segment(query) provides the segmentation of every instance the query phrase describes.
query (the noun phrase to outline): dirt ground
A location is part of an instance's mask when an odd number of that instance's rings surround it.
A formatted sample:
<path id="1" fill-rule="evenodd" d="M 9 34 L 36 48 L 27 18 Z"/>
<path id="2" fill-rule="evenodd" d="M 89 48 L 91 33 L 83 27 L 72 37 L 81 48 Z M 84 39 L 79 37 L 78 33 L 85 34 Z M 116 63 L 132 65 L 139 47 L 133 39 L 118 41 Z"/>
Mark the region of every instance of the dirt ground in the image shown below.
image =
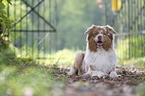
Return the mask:
<path id="1" fill-rule="evenodd" d="M 79 76 L 75 75 L 73 76 L 69 76 L 67 75 L 68 69 L 64 68 L 62 68 L 58 70 L 54 70 L 59 74 L 56 77 L 58 80 L 64 78 L 66 79 L 66 82 L 63 94 L 65 96 L 143 96 L 143 95 L 145 96 L 145 92 L 140 90 L 144 90 L 145 88 L 145 73 L 142 71 L 127 71 L 127 69 L 121 68 L 117 68 L 117 72 L 118 76 L 117 78 L 111 78 L 108 76 L 107 75 L 100 78 L 98 77 L 90 77 L 89 75 L 83 76 Z M 144 89 L 141 89 L 142 88 Z"/>

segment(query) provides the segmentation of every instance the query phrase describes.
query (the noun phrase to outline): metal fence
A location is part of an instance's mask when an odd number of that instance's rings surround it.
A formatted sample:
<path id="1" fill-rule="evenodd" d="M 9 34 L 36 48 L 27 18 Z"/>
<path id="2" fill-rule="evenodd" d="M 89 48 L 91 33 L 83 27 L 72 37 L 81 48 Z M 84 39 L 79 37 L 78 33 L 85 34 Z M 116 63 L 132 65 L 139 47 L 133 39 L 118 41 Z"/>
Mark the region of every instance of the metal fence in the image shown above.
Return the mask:
<path id="1" fill-rule="evenodd" d="M 12 5 L 8 6 L 7 11 L 9 18 L 10 18 L 16 21 L 13 25 L 13 31 L 9 33 L 9 37 L 14 46 L 18 48 L 16 51 L 19 56 L 24 56 L 24 57 L 28 56 L 33 57 L 39 59 L 44 59 L 49 58 L 49 54 L 50 54 L 55 51 L 56 45 L 56 8 L 56 0 L 11 0 L 12 4 Z M 144 62 L 145 54 L 145 0 L 104 0 L 105 6 L 106 25 L 107 24 L 112 25 L 117 32 L 117 34 L 115 39 L 116 47 L 116 51 L 119 59 L 122 60 L 134 58 L 141 58 Z M 111 1 L 121 1 L 121 8 L 117 10 L 116 11 L 112 9 L 112 6 L 113 2 Z"/>
<path id="2" fill-rule="evenodd" d="M 56 45 L 55 47 L 56 39 L 56 0 L 11 0 L 12 4 L 13 5 L 9 5 L 7 9 L 9 18 L 16 21 L 12 26 L 13 28 L 12 32 L 9 33 L 9 37 L 11 41 L 16 48 L 16 52 L 18 56 L 22 56 L 27 57 L 27 56 L 39 59 L 41 58 L 42 59 L 50 58 L 50 55 L 47 55 L 55 51 Z"/>
<path id="3" fill-rule="evenodd" d="M 145 0 L 121 0 L 121 4 L 119 6 L 121 5 L 121 8 L 118 10 L 114 11 L 112 8 L 113 1 L 115 1 L 115 0 L 104 0 L 105 4 L 105 5 L 106 23 L 114 27 L 117 32 L 116 39 L 115 38 L 116 44 L 116 49 L 118 56 L 120 60 L 136 58 L 140 58 L 143 61 L 145 61 L 144 58 L 145 60 Z M 118 4 L 117 0 L 116 0 L 116 4 L 117 2 Z M 144 63 L 143 66 L 145 65 Z M 116 7 L 118 7 L 117 5 Z"/>

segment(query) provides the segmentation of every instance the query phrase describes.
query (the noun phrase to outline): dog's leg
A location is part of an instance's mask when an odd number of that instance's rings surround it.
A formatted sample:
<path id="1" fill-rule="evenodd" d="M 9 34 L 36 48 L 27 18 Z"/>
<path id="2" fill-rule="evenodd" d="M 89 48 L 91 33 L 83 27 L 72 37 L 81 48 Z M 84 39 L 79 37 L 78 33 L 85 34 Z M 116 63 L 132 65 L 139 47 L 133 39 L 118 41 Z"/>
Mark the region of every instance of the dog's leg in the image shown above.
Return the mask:
<path id="1" fill-rule="evenodd" d="M 112 77 L 118 77 L 117 73 L 116 72 L 114 67 L 113 71 L 110 72 L 110 77 L 114 78 Z"/>
<path id="2" fill-rule="evenodd" d="M 76 67 L 75 69 L 75 64 L 72 64 L 70 67 L 70 73 L 69 71 L 68 75 L 75 75 L 77 71 Z"/>
<path id="3" fill-rule="evenodd" d="M 84 57 L 84 52 L 80 51 L 79 50 L 76 54 L 74 62 L 71 67 L 70 72 L 69 71 L 68 75 L 75 75 L 78 70 L 78 73 L 76 74 L 81 75 L 81 72 L 80 72 L 82 64 Z"/>

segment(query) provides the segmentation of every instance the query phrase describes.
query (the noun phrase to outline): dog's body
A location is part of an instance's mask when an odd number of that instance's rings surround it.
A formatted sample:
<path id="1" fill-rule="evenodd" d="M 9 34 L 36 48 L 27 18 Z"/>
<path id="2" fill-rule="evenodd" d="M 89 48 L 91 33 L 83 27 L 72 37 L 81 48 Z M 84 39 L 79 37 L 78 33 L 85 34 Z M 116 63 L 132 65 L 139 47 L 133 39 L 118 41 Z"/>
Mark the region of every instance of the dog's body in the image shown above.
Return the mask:
<path id="1" fill-rule="evenodd" d="M 115 66 L 117 63 L 117 56 L 115 52 L 114 45 L 114 34 L 116 33 L 114 29 L 108 25 L 106 26 L 99 26 L 93 25 L 84 33 L 87 33 L 87 43 L 86 52 L 82 52 L 82 51 L 77 52 L 75 59 L 74 64 L 72 64 L 69 74 L 69 75 L 73 75 L 77 73 L 78 71 L 78 75 L 83 74 L 88 74 L 92 76 L 98 76 L 100 77 L 106 74 L 110 74 L 110 77 L 117 77 L 116 71 L 115 70 Z"/>

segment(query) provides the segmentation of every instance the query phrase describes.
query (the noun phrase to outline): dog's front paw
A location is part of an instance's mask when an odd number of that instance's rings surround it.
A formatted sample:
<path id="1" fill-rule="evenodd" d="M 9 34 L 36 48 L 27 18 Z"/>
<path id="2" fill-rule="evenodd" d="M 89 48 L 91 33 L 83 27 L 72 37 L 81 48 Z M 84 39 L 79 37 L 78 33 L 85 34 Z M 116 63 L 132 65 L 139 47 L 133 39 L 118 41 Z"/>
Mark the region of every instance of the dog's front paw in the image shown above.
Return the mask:
<path id="1" fill-rule="evenodd" d="M 77 71 L 77 69 L 72 67 L 68 73 L 66 74 L 69 75 L 75 75 Z"/>
<path id="2" fill-rule="evenodd" d="M 92 75 L 90 76 L 96 76 L 101 77 L 106 74 L 100 71 L 92 71 Z"/>
<path id="3" fill-rule="evenodd" d="M 112 78 L 115 77 L 118 77 L 117 73 L 115 72 L 117 71 L 112 71 L 110 74 L 111 79 Z"/>

